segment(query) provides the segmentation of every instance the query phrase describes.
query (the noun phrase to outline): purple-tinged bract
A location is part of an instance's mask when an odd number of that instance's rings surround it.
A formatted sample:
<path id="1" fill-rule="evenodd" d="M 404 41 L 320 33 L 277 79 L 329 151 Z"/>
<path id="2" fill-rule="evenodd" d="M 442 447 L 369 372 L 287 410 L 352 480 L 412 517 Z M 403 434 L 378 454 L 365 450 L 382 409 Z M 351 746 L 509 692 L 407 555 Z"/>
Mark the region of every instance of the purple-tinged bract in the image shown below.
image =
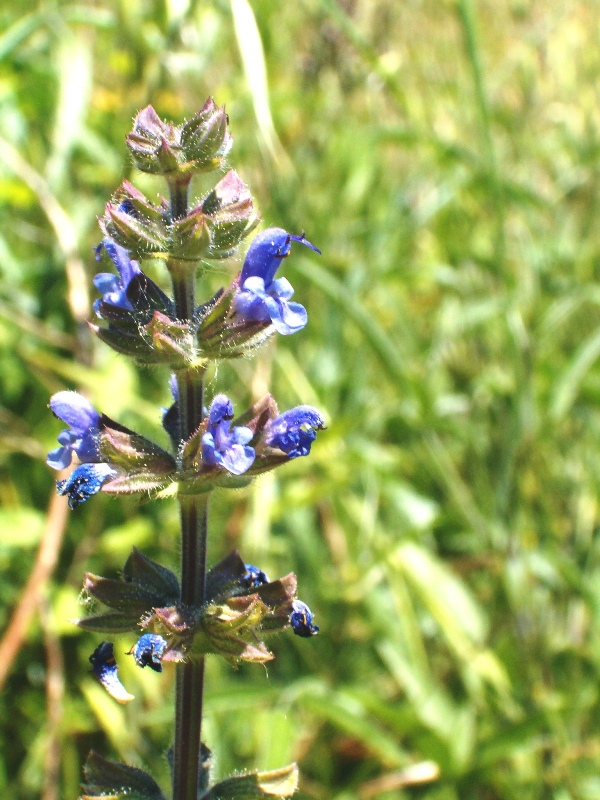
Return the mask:
<path id="1" fill-rule="evenodd" d="M 207 429 L 202 438 L 202 455 L 204 462 L 211 466 L 219 466 L 235 475 L 240 475 L 247 471 L 253 463 L 255 456 L 255 450 L 247 445 L 253 437 L 253 432 L 248 428 L 240 426 L 230 429 L 230 423 L 233 417 L 233 406 L 230 400 L 225 395 L 221 394 L 215 397 L 210 407 L 207 423 Z"/>

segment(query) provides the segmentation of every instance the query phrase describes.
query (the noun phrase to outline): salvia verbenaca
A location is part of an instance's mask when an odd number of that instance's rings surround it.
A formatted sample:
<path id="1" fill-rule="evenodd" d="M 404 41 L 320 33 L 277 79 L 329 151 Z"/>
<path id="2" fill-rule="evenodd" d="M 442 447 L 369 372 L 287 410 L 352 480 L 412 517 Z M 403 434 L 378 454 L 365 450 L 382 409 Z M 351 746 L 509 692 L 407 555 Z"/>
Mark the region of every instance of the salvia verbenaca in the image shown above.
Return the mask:
<path id="1" fill-rule="evenodd" d="M 325 419 L 315 407 L 303 405 L 280 412 L 271 394 L 257 400 L 251 408 L 236 413 L 233 401 L 223 393 L 205 398 L 204 377 L 212 362 L 248 356 L 275 334 L 295 334 L 307 324 L 306 308 L 294 301 L 292 285 L 278 273 L 298 245 L 321 252 L 301 234 L 271 227 L 253 236 L 240 272 L 214 296 L 199 303 L 196 299 L 196 281 L 206 261 L 231 257 L 259 223 L 249 189 L 233 169 L 227 172 L 206 195 L 190 203 L 190 182 L 195 175 L 222 169 L 232 145 L 226 112 L 209 99 L 195 116 L 180 126 L 161 119 L 150 105 L 139 113 L 125 142 L 137 169 L 164 177 L 169 196 L 154 204 L 126 180 L 107 204 L 100 222 L 102 237 L 95 254 L 103 269 L 93 280 L 99 295 L 94 304 L 95 319 L 89 326 L 111 348 L 143 365 L 164 365 L 170 373 L 171 404 L 162 411 L 162 423 L 171 444 L 167 450 L 108 417 L 75 391 L 60 391 L 50 399 L 50 409 L 66 426 L 58 435 L 59 446 L 48 454 L 47 463 L 59 471 L 75 465 L 69 476 L 56 485 L 73 510 L 97 494 L 151 494 L 167 489 L 178 498 L 181 521 L 181 569 L 180 576 L 133 548 L 118 578 L 85 574 L 84 590 L 102 605 L 100 612 L 77 621 L 81 628 L 101 634 L 135 633 L 138 637 L 128 654 L 139 667 L 161 672 L 165 663 L 176 670 L 175 739 L 169 754 L 173 800 L 288 797 L 295 791 L 298 776 L 295 764 L 265 773 L 238 774 L 211 786 L 210 752 L 201 741 L 204 658 L 213 653 L 234 665 L 242 661 L 262 663 L 274 658 L 264 640 L 288 627 L 298 637 L 312 638 L 319 630 L 307 605 L 298 599 L 294 573 L 271 581 L 260 567 L 244 562 L 237 550 L 207 571 L 206 566 L 208 499 L 213 489 L 242 487 L 261 474 L 308 453 Z M 82 798 L 102 797 L 165 800 L 164 793 L 149 774 L 91 753 L 86 764 Z M 117 703 L 134 700 L 120 681 L 113 642 L 102 641 L 90 657 L 93 674 Z M 168 294 L 144 272 L 144 260 L 163 261 L 173 292 Z"/>

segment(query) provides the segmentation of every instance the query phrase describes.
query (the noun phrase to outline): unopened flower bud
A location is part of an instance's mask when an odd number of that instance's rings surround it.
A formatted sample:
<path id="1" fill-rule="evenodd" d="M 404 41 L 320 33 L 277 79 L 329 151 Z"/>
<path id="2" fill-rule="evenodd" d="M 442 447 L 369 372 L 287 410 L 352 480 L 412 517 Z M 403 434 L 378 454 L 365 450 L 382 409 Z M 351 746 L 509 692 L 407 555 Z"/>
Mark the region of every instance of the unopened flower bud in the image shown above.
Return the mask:
<path id="1" fill-rule="evenodd" d="M 193 164 L 195 171 L 211 171 L 219 167 L 231 148 L 232 144 L 232 138 L 227 128 L 228 118 L 224 108 L 219 108 L 210 97 L 201 110 L 191 119 L 182 126 L 180 139 L 182 151 L 188 164 Z"/>
<path id="2" fill-rule="evenodd" d="M 126 142 L 135 164 L 140 170 L 156 174 L 168 174 L 177 170 L 181 159 L 178 155 L 180 151 L 179 142 L 179 131 L 173 123 L 167 123 L 162 121 L 152 106 L 149 105 L 138 113 L 135 119 L 133 128 L 126 138 Z"/>
<path id="3" fill-rule="evenodd" d="M 106 205 L 105 212 L 100 224 L 106 235 L 137 257 L 165 251 L 168 241 L 168 232 L 166 214 L 166 207 L 154 205 L 128 181 L 123 181 L 112 200 Z"/>
<path id="4" fill-rule="evenodd" d="M 202 109 L 189 121 L 179 126 L 161 119 L 151 105 L 139 112 L 135 119 L 132 130 L 128 135 L 126 141 L 134 163 L 141 171 L 163 175 L 170 179 L 175 176 L 190 176 L 195 173 L 211 171 L 219 168 L 231 148 L 232 138 L 228 131 L 228 118 L 224 108 L 219 108 L 210 97 Z"/>
<path id="5" fill-rule="evenodd" d="M 251 194 L 248 188 L 235 171 L 231 169 L 204 199 L 201 204 L 202 211 L 207 216 L 210 233 L 210 246 L 206 257 L 213 258 L 227 258 L 233 254 L 242 240 L 255 228 L 259 221 L 254 208 Z"/>

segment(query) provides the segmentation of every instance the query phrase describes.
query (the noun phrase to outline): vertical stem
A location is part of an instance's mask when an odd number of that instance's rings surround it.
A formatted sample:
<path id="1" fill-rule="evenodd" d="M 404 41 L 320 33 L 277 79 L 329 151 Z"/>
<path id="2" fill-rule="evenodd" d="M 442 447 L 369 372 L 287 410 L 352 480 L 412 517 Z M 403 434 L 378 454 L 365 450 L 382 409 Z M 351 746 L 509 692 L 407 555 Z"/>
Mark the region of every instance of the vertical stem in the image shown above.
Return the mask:
<path id="1" fill-rule="evenodd" d="M 173 800 L 197 800 L 203 699 L 204 658 L 176 665 L 176 707 L 175 736 L 173 755 Z M 180 510 L 182 529 L 182 551 L 181 600 L 184 605 L 198 605 L 202 603 L 204 596 L 208 494 L 199 496 L 181 497 Z"/>
<path id="2" fill-rule="evenodd" d="M 203 698 L 204 659 L 176 665 L 175 736 L 173 752 L 173 800 L 197 800 Z M 198 607 L 204 600 L 208 511 L 208 494 L 197 496 L 180 496 L 181 544 L 181 602 L 183 606 Z M 176 373 L 181 440 L 186 441 L 201 423 L 203 412 L 203 371 L 190 369 Z M 195 271 L 192 264 L 170 260 L 168 264 L 172 279 L 177 316 L 178 320 L 189 320 L 193 316 L 195 300 Z M 171 183 L 170 187 L 171 195 L 171 219 L 181 218 L 187 213 L 188 184 Z"/>
<path id="3" fill-rule="evenodd" d="M 188 193 L 190 181 L 190 177 L 187 177 L 180 181 L 174 180 L 168 180 L 170 195 L 170 216 L 172 220 L 179 219 L 187 215 L 188 209 Z"/>
<path id="4" fill-rule="evenodd" d="M 180 514 L 182 533 L 181 594 L 181 602 L 187 606 L 200 606 L 204 601 L 206 553 L 207 527 L 208 493 L 197 496 L 193 495 L 180 497 Z"/>

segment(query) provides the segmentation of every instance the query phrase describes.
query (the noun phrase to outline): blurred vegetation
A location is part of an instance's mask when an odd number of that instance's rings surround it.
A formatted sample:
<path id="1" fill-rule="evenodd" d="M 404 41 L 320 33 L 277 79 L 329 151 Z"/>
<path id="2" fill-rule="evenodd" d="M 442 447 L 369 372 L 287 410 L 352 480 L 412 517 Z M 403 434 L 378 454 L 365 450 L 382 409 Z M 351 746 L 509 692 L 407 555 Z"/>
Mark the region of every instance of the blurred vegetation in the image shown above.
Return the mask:
<path id="1" fill-rule="evenodd" d="M 245 490 L 214 497 L 209 556 L 213 563 L 235 546 L 272 576 L 294 570 L 322 633 L 309 643 L 287 635 L 274 643 L 277 657 L 268 670 L 209 662 L 206 733 L 219 776 L 241 768 L 271 769 L 297 758 L 302 772 L 300 799 L 591 800 L 600 797 L 600 508 L 600 227 L 597 223 L 600 162 L 600 46 L 596 3 L 529 0 L 301 0 L 284 4 L 265 0 L 92 0 L 85 2 L 5 0 L 0 10 L 0 566 L 0 630 L 5 631 L 25 592 L 34 610 L 14 660 L 1 649 L 0 668 L 10 670 L 0 698 L 0 790 L 3 800 L 75 798 L 88 749 L 149 768 L 166 783 L 165 751 L 171 740 L 172 677 L 123 666 L 123 680 L 138 700 L 119 708 L 91 678 L 87 659 L 99 638 L 78 632 L 68 621 L 82 613 L 79 595 L 84 570 L 116 575 L 132 545 L 174 567 L 178 557 L 176 505 L 98 498 L 69 516 L 64 534 L 45 457 L 60 428 L 45 406 L 52 391 L 78 387 L 109 415 L 160 437 L 158 407 L 170 402 L 165 373 L 139 370 L 90 338 L 84 322 L 92 302 L 97 216 L 124 175 L 153 196 L 158 188 L 128 165 L 123 140 L 135 112 L 149 102 L 177 122 L 193 114 L 210 94 L 228 107 L 235 143 L 230 162 L 251 186 L 266 224 L 302 231 L 324 251 L 320 261 L 298 248 L 284 270 L 310 314 L 306 331 L 268 347 L 256 360 L 219 367 L 219 390 L 229 392 L 239 408 L 270 386 L 282 409 L 305 401 L 325 410 L 330 424 L 310 455 Z M 206 297 L 233 274 L 236 263 L 214 265 L 203 280 Z"/>

